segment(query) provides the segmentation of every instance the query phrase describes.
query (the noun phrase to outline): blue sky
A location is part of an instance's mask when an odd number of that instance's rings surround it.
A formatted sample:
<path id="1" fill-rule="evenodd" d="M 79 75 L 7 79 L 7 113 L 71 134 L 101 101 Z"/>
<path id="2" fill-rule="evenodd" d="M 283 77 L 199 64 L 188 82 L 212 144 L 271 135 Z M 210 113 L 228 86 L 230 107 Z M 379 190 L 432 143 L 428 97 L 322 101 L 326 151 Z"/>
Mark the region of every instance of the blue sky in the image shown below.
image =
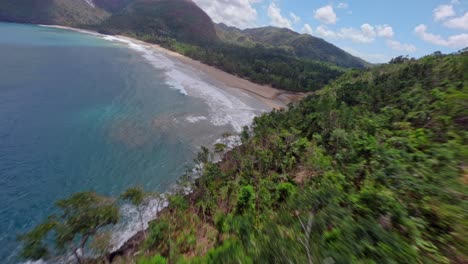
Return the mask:
<path id="1" fill-rule="evenodd" d="M 346 1 L 306 0 L 193 0 L 209 14 L 215 22 L 223 22 L 229 25 L 245 28 L 271 25 L 289 28 L 301 33 L 305 33 L 322 38 L 353 54 L 361 57 L 371 62 L 386 62 L 393 57 L 401 55 L 409 55 L 413 57 L 420 57 L 438 50 L 447 53 L 453 52 L 468 46 L 468 0 L 350 0 Z"/>

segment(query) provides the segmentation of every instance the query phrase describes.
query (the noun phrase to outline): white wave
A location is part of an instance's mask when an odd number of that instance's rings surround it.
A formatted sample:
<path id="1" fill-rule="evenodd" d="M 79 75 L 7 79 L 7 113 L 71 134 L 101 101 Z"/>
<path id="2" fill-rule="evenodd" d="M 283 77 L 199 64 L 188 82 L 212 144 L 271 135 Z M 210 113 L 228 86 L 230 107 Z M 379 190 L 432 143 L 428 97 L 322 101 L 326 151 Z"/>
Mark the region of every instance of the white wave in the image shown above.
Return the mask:
<path id="1" fill-rule="evenodd" d="M 39 260 L 35 261 L 30 260 L 22 263 L 25 264 L 45 264 L 48 263 L 43 260 Z"/>
<path id="2" fill-rule="evenodd" d="M 131 238 L 137 233 L 142 230 L 142 225 L 140 219 L 139 213 L 136 207 L 129 204 L 124 204 L 120 210 L 121 214 L 124 221 L 120 221 L 118 225 L 113 228 L 112 233 L 112 251 L 119 249 L 123 244 Z M 158 212 L 159 212 L 169 204 L 164 197 L 156 199 L 152 199 L 148 201 L 147 205 L 142 208 L 143 228 L 146 229 L 148 228 L 148 223 L 156 218 Z"/>
<path id="3" fill-rule="evenodd" d="M 187 121 L 191 123 L 195 123 L 199 122 L 203 120 L 207 120 L 207 117 L 203 116 L 195 116 L 189 115 L 191 116 L 187 116 L 186 119 Z"/>
<path id="4" fill-rule="evenodd" d="M 220 143 L 226 145 L 226 151 L 232 150 L 234 148 L 241 145 L 241 140 L 240 136 L 236 135 L 231 135 L 233 136 L 224 137 L 217 140 L 216 143 Z"/>
<path id="5" fill-rule="evenodd" d="M 144 44 L 140 44 L 125 38 L 113 36 L 103 36 L 104 39 L 110 41 L 117 41 L 125 44 L 130 48 L 141 53 L 146 60 L 154 67 L 165 72 L 166 83 L 173 88 L 178 90 L 183 94 L 202 99 L 207 103 L 210 108 L 210 118 L 213 125 L 220 126 L 231 125 L 236 132 L 241 132 L 243 126 L 250 124 L 254 117 L 260 113 L 266 111 L 266 109 L 256 109 L 249 106 L 241 100 L 235 95 L 204 80 L 208 76 L 201 76 L 200 72 L 190 66 L 176 61 L 165 54 L 151 48 Z M 244 92 L 243 96 L 248 96 Z"/>

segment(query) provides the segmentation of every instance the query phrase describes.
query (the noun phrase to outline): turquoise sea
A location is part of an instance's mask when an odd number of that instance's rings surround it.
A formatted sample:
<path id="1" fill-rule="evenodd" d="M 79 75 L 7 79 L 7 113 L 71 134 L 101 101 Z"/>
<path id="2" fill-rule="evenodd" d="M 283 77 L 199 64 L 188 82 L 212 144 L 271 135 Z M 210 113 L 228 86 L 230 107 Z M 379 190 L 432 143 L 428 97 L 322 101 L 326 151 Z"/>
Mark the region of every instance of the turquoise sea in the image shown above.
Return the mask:
<path id="1" fill-rule="evenodd" d="M 21 262 L 17 257 L 20 245 L 16 240 L 17 235 L 30 229 L 54 210 L 53 203 L 58 199 L 64 198 L 75 192 L 91 190 L 107 195 L 116 196 L 130 186 L 141 186 L 150 191 L 167 191 L 189 165 L 201 145 L 211 145 L 226 132 L 234 133 L 268 108 L 252 97 L 218 83 L 202 73 L 158 52 L 150 50 L 143 46 L 113 37 L 106 37 L 40 26 L 0 23 L 0 258 L 4 264 Z M 132 224 L 121 227 L 116 243 L 121 242 L 133 233 Z"/>

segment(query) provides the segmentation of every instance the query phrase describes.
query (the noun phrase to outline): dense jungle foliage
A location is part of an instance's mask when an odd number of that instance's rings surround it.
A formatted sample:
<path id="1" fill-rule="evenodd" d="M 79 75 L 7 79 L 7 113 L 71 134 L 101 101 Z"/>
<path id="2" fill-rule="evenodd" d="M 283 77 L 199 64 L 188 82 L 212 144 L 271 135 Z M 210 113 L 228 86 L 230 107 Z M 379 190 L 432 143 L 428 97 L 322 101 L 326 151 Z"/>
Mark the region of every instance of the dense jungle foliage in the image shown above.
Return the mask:
<path id="1" fill-rule="evenodd" d="M 468 53 L 443 56 L 428 56 L 417 61 L 395 60 L 390 64 L 363 71 L 351 71 L 329 86 L 286 111 L 277 111 L 255 119 L 252 132 L 242 132 L 243 145 L 226 154 L 220 163 L 205 162 L 202 177 L 196 180 L 193 193 L 188 196 L 174 195 L 169 198 L 171 204 L 150 226 L 147 239 L 140 248 L 154 257 L 141 258 L 139 263 L 466 263 L 468 248 L 468 176 L 467 172 L 468 108 Z M 208 153 L 199 154 L 199 161 L 207 161 Z"/>

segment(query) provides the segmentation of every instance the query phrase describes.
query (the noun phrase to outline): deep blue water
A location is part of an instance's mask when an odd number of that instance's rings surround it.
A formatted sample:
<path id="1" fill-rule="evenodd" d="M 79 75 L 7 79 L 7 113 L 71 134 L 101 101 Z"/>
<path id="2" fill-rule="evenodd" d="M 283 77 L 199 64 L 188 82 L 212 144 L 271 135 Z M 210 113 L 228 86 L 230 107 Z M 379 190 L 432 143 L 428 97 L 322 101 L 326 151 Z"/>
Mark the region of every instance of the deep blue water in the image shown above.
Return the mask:
<path id="1" fill-rule="evenodd" d="M 210 127 L 209 119 L 200 118 L 191 123 L 184 121 L 186 117 L 209 116 L 206 102 L 196 97 L 187 96 L 170 86 L 164 76 L 165 70 L 155 68 L 136 51 L 118 43 L 107 41 L 99 37 L 63 30 L 26 25 L 0 23 L 0 259 L 2 263 L 17 263 L 19 246 L 15 239 L 17 235 L 30 229 L 54 210 L 53 202 L 78 191 L 94 190 L 105 195 L 117 195 L 130 186 L 142 186 L 146 189 L 164 191 L 181 175 L 194 156 L 197 146 L 233 127 Z"/>

